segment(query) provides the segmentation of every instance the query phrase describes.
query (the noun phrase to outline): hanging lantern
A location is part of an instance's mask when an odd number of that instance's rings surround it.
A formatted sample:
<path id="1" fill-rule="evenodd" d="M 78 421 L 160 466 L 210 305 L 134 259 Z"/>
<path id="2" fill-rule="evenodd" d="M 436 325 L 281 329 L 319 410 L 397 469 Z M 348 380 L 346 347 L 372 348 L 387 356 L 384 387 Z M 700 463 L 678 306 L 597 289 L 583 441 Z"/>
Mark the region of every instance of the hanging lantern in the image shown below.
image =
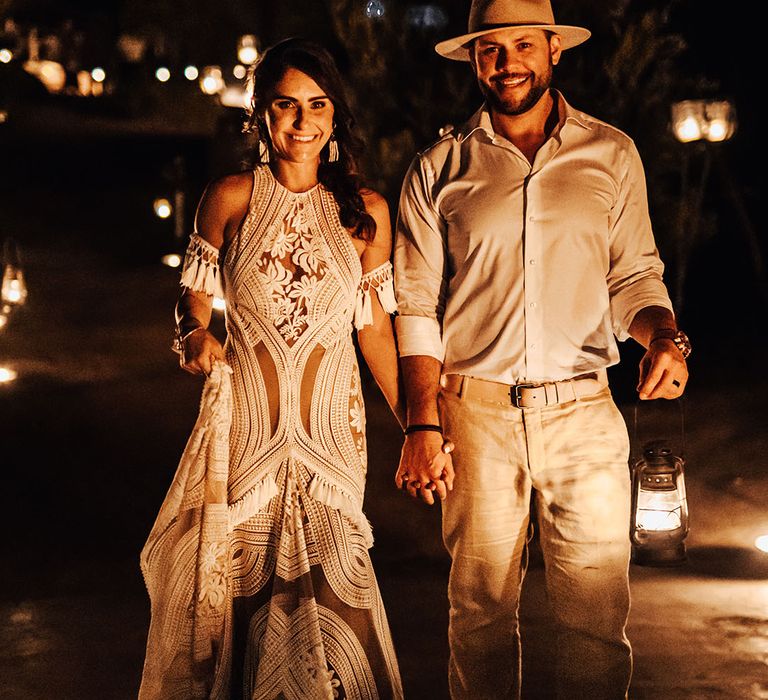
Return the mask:
<path id="1" fill-rule="evenodd" d="M 27 288 L 20 260 L 20 255 L 16 243 L 11 239 L 6 239 L 4 246 L 2 283 L 0 287 L 0 301 L 4 304 L 12 307 L 25 305 L 27 297 Z"/>
<path id="2" fill-rule="evenodd" d="M 633 562 L 640 565 L 657 566 L 672 566 L 682 563 L 686 558 L 685 539 L 688 533 L 688 511 L 683 469 L 685 459 L 674 454 L 666 442 L 658 440 L 644 444 L 642 457 L 635 462 L 632 469 L 632 508 L 631 539 L 633 547 Z"/>

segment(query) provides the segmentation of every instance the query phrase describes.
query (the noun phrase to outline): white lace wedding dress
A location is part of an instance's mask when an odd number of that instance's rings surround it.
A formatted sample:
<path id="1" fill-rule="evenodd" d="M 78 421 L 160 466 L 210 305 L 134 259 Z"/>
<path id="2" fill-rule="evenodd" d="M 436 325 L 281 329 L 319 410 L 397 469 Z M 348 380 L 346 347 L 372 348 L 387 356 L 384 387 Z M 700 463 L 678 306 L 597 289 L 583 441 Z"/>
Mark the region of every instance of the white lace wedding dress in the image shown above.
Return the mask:
<path id="1" fill-rule="evenodd" d="M 206 383 L 199 417 L 164 505 L 142 553 L 142 567 L 152 603 L 152 618 L 140 696 L 142 700 L 209 698 L 398 698 L 403 697 L 395 654 L 368 551 L 373 538 L 362 508 L 366 470 L 365 414 L 351 330 L 371 321 L 371 292 L 376 291 L 386 311 L 395 311 L 390 263 L 364 272 L 349 233 L 341 226 L 334 197 L 320 185 L 305 193 L 292 193 L 277 182 L 267 166 L 256 168 L 250 209 L 239 232 L 219 261 L 219 251 L 197 235 L 192 235 L 182 275 L 182 285 L 212 293 L 222 279 L 227 309 L 226 366 L 219 364 Z"/>

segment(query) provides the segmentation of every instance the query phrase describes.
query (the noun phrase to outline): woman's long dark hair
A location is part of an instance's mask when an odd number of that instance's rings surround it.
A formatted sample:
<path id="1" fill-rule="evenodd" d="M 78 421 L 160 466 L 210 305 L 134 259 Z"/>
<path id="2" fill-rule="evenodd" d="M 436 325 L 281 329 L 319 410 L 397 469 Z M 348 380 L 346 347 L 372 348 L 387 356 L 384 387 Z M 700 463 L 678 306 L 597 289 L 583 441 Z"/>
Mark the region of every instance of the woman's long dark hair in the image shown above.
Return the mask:
<path id="1" fill-rule="evenodd" d="M 339 207 L 339 217 L 342 224 L 352 231 L 353 236 L 369 241 L 373 239 L 376 229 L 375 221 L 366 211 L 360 191 L 361 181 L 357 171 L 357 159 L 362 149 L 362 143 L 353 130 L 354 120 L 346 95 L 344 84 L 333 58 L 326 49 L 310 41 L 295 38 L 280 42 L 266 51 L 252 72 L 253 95 L 245 130 L 255 133 L 259 141 L 265 143 L 271 152 L 272 146 L 264 116 L 277 84 L 287 69 L 293 68 L 306 74 L 316 82 L 330 99 L 334 107 L 334 136 L 338 145 L 339 157 L 336 162 L 329 162 L 329 145 L 324 146 L 320 155 L 321 162 L 318 171 L 318 178 L 321 184 L 332 193 Z M 261 154 L 257 152 L 255 158 L 256 163 L 264 163 Z"/>

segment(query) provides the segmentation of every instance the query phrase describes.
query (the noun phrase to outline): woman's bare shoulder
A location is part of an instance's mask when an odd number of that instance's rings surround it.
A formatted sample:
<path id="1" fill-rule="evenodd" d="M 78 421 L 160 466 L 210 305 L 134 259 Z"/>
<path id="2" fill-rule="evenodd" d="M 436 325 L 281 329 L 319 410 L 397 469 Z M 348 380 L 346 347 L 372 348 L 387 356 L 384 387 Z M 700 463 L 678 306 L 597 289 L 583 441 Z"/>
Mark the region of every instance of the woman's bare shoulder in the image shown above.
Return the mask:
<path id="1" fill-rule="evenodd" d="M 365 188 L 360 191 L 366 211 L 374 220 L 376 224 L 376 233 L 374 239 L 369 241 L 369 245 L 390 247 L 392 238 L 389 205 L 386 199 L 379 193 L 371 189 Z"/>
<path id="2" fill-rule="evenodd" d="M 228 239 L 247 213 L 253 187 L 253 174 L 250 170 L 223 176 L 212 181 L 208 184 L 200 202 L 196 218 L 196 232 L 214 245 L 220 247 Z"/>

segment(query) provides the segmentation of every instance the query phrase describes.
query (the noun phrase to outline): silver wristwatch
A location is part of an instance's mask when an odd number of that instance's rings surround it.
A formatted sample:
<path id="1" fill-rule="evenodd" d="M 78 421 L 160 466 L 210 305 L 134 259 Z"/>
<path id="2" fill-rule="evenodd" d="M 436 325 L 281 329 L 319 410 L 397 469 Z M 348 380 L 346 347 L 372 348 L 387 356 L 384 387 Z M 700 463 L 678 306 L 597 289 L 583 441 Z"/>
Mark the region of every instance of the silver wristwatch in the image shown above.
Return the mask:
<path id="1" fill-rule="evenodd" d="M 662 331 L 649 342 L 652 343 L 658 340 L 671 340 L 676 346 L 682 355 L 684 360 L 688 358 L 692 351 L 692 346 L 687 334 L 680 330 L 673 334 L 673 330 L 669 329 L 668 334 Z"/>

